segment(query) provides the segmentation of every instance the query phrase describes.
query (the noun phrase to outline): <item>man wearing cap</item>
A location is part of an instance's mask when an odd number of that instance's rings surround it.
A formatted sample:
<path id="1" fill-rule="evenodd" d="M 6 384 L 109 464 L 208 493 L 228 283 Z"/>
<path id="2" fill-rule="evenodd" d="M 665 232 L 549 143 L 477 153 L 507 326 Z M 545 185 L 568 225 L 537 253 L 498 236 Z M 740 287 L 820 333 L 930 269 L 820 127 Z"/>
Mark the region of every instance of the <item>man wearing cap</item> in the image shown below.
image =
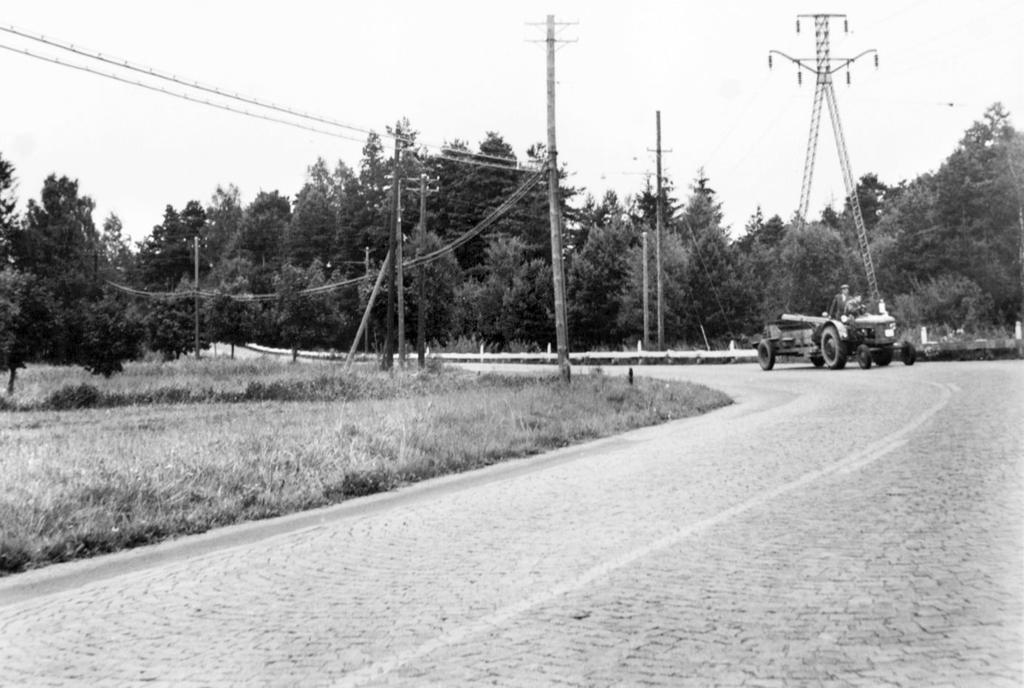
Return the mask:
<path id="1" fill-rule="evenodd" d="M 849 288 L 848 284 L 842 284 L 840 288 L 840 292 L 835 295 L 828 310 L 828 317 L 832 319 L 839 319 L 846 311 L 846 305 L 849 300 Z"/>

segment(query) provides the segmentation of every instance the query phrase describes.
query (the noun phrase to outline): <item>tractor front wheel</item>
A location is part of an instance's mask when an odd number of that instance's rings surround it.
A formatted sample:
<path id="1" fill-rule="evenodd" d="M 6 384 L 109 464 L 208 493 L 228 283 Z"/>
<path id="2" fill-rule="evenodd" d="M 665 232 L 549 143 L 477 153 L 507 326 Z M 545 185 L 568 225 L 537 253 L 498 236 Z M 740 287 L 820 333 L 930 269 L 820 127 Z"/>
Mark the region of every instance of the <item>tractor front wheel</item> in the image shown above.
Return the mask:
<path id="1" fill-rule="evenodd" d="M 759 342 L 757 350 L 758 356 L 758 361 L 762 369 L 766 371 L 772 370 L 776 360 L 775 348 L 771 339 L 763 339 Z"/>
<path id="2" fill-rule="evenodd" d="M 856 357 L 859 367 L 866 370 L 871 367 L 873 361 L 872 358 L 872 354 L 870 349 L 866 344 L 862 344 L 857 348 Z"/>
<path id="3" fill-rule="evenodd" d="M 893 350 L 892 346 L 886 346 L 873 352 L 872 356 L 875 365 L 882 367 L 889 365 L 891 363 L 893 356 Z"/>
<path id="4" fill-rule="evenodd" d="M 837 330 L 834 325 L 827 325 L 823 331 L 821 337 L 821 351 L 825 364 L 829 369 L 838 370 L 845 367 L 847 360 L 845 345 L 840 338 Z"/>

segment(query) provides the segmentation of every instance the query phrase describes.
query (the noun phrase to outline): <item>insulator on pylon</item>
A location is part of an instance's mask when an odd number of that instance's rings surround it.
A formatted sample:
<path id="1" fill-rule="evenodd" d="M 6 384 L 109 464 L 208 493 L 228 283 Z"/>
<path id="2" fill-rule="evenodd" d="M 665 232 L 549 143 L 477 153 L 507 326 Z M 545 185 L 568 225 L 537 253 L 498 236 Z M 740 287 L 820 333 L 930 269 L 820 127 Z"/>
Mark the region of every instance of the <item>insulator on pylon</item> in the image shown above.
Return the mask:
<path id="1" fill-rule="evenodd" d="M 879 57 L 877 53 L 874 56 L 874 65 L 876 69 L 878 68 L 879 64 Z"/>
<path id="2" fill-rule="evenodd" d="M 768 59 L 768 63 L 769 69 L 772 69 L 773 67 L 773 62 L 772 55 L 769 54 Z"/>
<path id="3" fill-rule="evenodd" d="M 796 21 L 796 33 L 799 34 L 800 32 L 800 22 L 798 18 Z"/>
<path id="4" fill-rule="evenodd" d="M 798 85 L 802 85 L 802 72 L 798 71 L 797 73 L 798 79 Z"/>
<path id="5" fill-rule="evenodd" d="M 846 74 L 846 84 L 849 85 L 851 84 L 851 77 L 849 69 L 847 69 Z"/>
<path id="6" fill-rule="evenodd" d="M 844 19 L 844 33 L 848 33 L 849 32 L 848 25 L 848 20 L 846 19 Z"/>

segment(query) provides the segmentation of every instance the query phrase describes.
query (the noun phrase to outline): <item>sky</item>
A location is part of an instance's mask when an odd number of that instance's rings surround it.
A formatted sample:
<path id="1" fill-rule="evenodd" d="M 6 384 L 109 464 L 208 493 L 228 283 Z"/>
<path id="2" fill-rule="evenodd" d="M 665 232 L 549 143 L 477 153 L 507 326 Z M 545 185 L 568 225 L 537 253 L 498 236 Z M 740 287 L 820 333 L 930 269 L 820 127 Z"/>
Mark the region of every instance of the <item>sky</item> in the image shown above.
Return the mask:
<path id="1" fill-rule="evenodd" d="M 0 31 L 1 57 L 0 155 L 14 165 L 21 209 L 51 173 L 73 177 L 96 204 L 95 224 L 115 212 L 135 242 L 149 234 L 168 204 L 180 209 L 191 199 L 207 204 L 218 185 L 236 184 L 246 205 L 263 189 L 295 197 L 317 157 L 358 168 L 366 130 L 380 131 L 405 116 L 427 144 L 466 140 L 474 149 L 490 130 L 499 133 L 522 158 L 530 144 L 546 141 L 546 59 L 542 24 L 550 13 L 558 22 L 556 122 L 559 160 L 571 172 L 569 183 L 599 198 L 612 189 L 622 198 L 640 191 L 655 170 L 656 112 L 661 112 L 663 170 L 681 203 L 702 169 L 736 237 L 755 210 L 789 219 L 799 202 L 814 90 L 813 74 L 797 85 L 797 68 L 779 57 L 768 67 L 770 49 L 801 59 L 815 56 L 813 20 L 805 17 L 796 33 L 797 14 L 847 14 L 848 34 L 841 19 L 831 20 L 831 56 L 846 58 L 877 49 L 879 68 L 868 54 L 850 66 L 851 85 L 837 72 L 835 92 L 854 177 L 871 172 L 890 185 L 936 169 L 955 148 L 963 133 L 996 100 L 1004 104 L 1017 128 L 1024 128 L 1024 4 L 1018 0 L 928 0 L 653 2 L 391 0 L 387 3 L 299 0 L 283 3 L 264 0 L 132 0 L 3 0 L 0 24 L 228 91 L 353 125 L 350 141 L 209 107 L 26 56 L 24 50 L 139 81 L 144 77 Z M 845 193 L 828 111 L 823 112 L 809 210 L 814 217 L 828 204 L 840 209 Z M 148 81 L 182 94 L 184 87 Z"/>

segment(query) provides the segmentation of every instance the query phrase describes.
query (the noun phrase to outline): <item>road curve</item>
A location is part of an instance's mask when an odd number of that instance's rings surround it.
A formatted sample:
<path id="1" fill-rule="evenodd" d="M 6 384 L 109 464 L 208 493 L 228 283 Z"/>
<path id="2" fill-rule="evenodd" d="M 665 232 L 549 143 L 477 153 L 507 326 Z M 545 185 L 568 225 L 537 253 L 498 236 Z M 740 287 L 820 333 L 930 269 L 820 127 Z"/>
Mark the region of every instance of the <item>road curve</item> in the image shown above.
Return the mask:
<path id="1" fill-rule="evenodd" d="M 975 362 L 832 371 L 785 364 L 766 374 L 754 365 L 645 367 L 636 374 L 694 380 L 730 393 L 738 403 L 709 414 L 316 512 L 315 516 L 228 529 L 198 549 L 187 540 L 106 560 L 55 567 L 0 580 L 0 685 L 650 685 L 1021 686 L 1024 680 L 1024 368 L 1017 362 Z"/>

